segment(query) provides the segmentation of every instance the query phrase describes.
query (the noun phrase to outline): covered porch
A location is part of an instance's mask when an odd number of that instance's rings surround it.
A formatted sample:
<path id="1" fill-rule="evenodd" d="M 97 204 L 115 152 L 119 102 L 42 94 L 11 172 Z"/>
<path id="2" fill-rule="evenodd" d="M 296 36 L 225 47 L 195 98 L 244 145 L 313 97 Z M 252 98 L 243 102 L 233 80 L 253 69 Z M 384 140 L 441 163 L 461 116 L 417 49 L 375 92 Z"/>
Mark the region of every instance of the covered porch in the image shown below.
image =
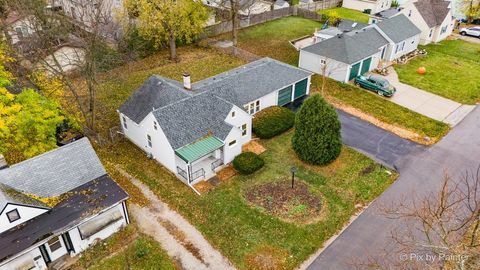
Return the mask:
<path id="1" fill-rule="evenodd" d="M 221 140 L 213 136 L 210 136 L 194 143 L 187 145 L 175 150 L 177 169 L 177 176 L 183 181 L 190 185 L 191 185 L 202 180 L 208 179 L 216 175 L 216 173 L 224 164 L 223 148 L 224 144 Z"/>

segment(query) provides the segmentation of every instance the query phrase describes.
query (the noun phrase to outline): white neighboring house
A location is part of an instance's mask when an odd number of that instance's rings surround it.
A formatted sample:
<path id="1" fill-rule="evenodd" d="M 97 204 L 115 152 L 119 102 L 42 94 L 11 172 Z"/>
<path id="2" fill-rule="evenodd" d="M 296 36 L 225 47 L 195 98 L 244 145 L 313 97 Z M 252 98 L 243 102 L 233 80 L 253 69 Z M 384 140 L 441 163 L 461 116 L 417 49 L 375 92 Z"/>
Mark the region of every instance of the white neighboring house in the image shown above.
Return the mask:
<path id="1" fill-rule="evenodd" d="M 287 106 L 292 103 L 301 101 L 308 95 L 309 91 L 311 73 L 269 58 L 264 58 L 195 83 L 191 85 L 189 74 L 184 74 L 184 84 L 155 75 L 150 77 L 118 110 L 124 135 L 150 156 L 174 174 L 185 183 L 190 185 L 213 176 L 222 165 L 230 163 L 242 150 L 242 146 L 251 140 L 252 118 L 258 111 L 271 106 Z"/>
<path id="2" fill-rule="evenodd" d="M 274 9 L 279 9 L 289 7 L 290 5 L 287 1 L 283 0 L 276 0 L 274 3 Z"/>
<path id="3" fill-rule="evenodd" d="M 15 46 L 16 45 L 23 41 L 28 42 L 28 38 L 32 36 L 35 31 L 35 27 L 32 24 L 31 17 L 27 17 L 15 11 L 8 12 L 7 17 L 4 22 L 6 27 L 6 31 L 8 35 L 7 39 L 10 39 L 11 44 Z M 3 32 L 0 34 L 5 38 L 5 33 Z"/>
<path id="4" fill-rule="evenodd" d="M 0 270 L 23 269 L 30 269 L 41 270 L 53 267 L 68 257 L 77 255 L 98 241 L 106 238 L 127 224 L 129 220 L 125 202 L 128 196 L 107 174 L 87 139 L 83 138 L 75 142 L 9 167 L 1 164 L 5 164 L 0 160 Z M 56 205 L 48 205 L 42 202 L 43 198 L 61 198 Z"/>
<path id="5" fill-rule="evenodd" d="M 412 0 L 414 1 L 409 1 L 403 4 L 401 12 L 406 16 L 421 30 L 420 43 L 422 46 L 432 42 L 436 43 L 441 41 L 452 34 L 453 28 L 454 30 L 455 20 L 451 11 L 451 2 L 442 0 Z"/>
<path id="6" fill-rule="evenodd" d="M 419 41 L 420 30 L 403 15 L 400 15 L 376 24 L 369 25 L 361 29 L 354 29 L 349 32 L 344 32 L 335 36 L 310 46 L 305 47 L 300 50 L 299 67 L 316 73 L 321 74 L 341 82 L 348 82 L 357 76 L 368 72 L 378 67 L 383 62 L 388 62 L 396 59 L 416 49 Z"/>
<path id="7" fill-rule="evenodd" d="M 377 13 L 390 8 L 393 0 L 343 0 L 342 7 L 357 10 L 362 12 L 366 12 L 366 10 L 370 10 L 369 14 L 372 14 Z"/>

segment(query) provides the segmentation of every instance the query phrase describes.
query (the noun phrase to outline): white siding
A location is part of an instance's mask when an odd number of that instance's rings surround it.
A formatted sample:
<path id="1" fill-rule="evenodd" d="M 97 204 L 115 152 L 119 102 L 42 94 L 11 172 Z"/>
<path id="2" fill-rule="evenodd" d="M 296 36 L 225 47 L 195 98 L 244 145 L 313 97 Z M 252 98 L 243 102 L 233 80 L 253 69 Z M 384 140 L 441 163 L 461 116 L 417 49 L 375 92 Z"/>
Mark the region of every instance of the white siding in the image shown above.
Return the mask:
<path id="1" fill-rule="evenodd" d="M 30 36 L 28 35 L 32 35 L 35 31 L 36 25 L 32 24 L 31 17 L 30 18 L 26 18 L 18 20 L 11 24 L 8 28 L 8 35 L 10 36 L 12 44 L 14 45 L 20 41 L 21 41 L 21 36 L 20 38 L 17 34 L 17 30 L 16 29 L 18 28 L 22 30 L 23 36 L 24 38 Z"/>
<path id="2" fill-rule="evenodd" d="M 247 125 L 247 131 L 246 135 L 240 135 L 237 140 L 237 144 L 239 144 L 243 145 L 247 143 L 251 140 L 252 128 L 252 116 L 247 113 L 242 109 L 234 105 L 232 109 L 225 120 L 226 123 L 230 124 L 242 132 L 242 125 L 245 124 Z M 232 117 L 232 112 L 234 111 L 235 113 L 235 117 Z M 229 140 L 225 140 L 225 144 L 228 144 Z M 224 162 L 225 164 L 229 162 Z"/>
<path id="3" fill-rule="evenodd" d="M 48 211 L 47 209 L 31 207 L 12 204 L 8 204 L 5 208 L 0 216 L 0 233 L 5 231 L 22 223 L 27 221 Z M 19 212 L 20 219 L 11 223 L 10 222 L 6 214 L 8 212 L 13 210 L 17 208 L 18 214 Z"/>
<path id="4" fill-rule="evenodd" d="M 37 248 L 36 248 L 14 259 L 9 261 L 2 264 L 0 264 L 0 270 L 24 269 L 28 269 L 31 267 L 36 267 L 35 270 L 42 270 L 47 269 L 47 268 L 42 257 L 39 249 Z M 37 258 L 37 260 L 33 259 Z"/>
<path id="5" fill-rule="evenodd" d="M 321 56 L 302 50 L 301 49 L 299 59 L 299 67 L 318 74 L 323 74 L 323 67 L 321 63 L 321 59 L 325 59 L 327 67 L 325 71 L 326 75 L 331 78 L 342 82 L 346 82 L 348 78 L 347 77 L 348 75 L 349 65 L 338 61 Z"/>
<path id="6" fill-rule="evenodd" d="M 277 106 L 278 91 L 275 91 L 260 98 L 260 110 L 273 106 Z"/>
<path id="7" fill-rule="evenodd" d="M 238 155 L 242 152 L 242 148 L 241 139 L 242 137 L 240 129 L 235 129 L 234 127 L 227 136 L 225 140 L 225 144 L 223 148 L 224 156 L 224 162 L 225 164 L 229 163 Z M 231 146 L 230 147 L 229 143 L 234 140 L 236 140 L 235 144 Z"/>
<path id="8" fill-rule="evenodd" d="M 396 45 L 399 44 L 401 47 L 402 41 L 392 46 L 391 47 L 391 55 L 390 60 L 392 60 L 396 59 L 417 49 L 420 39 L 420 35 L 417 35 L 412 37 L 405 40 L 405 44 L 403 50 L 401 50 L 396 53 L 395 52 Z"/>
<path id="9" fill-rule="evenodd" d="M 138 125 L 127 117 L 120 113 L 120 120 L 122 125 L 122 129 L 126 137 L 129 139 L 141 149 L 148 154 L 151 154 L 155 160 L 156 160 L 173 173 L 176 173 L 176 169 L 175 154 L 160 125 L 157 122 L 157 130 L 154 129 L 154 121 L 156 121 L 155 117 L 150 112 L 142 122 Z M 147 141 L 147 133 L 152 137 L 152 148 L 149 147 Z M 127 129 L 124 128 L 123 117 L 126 119 Z"/>

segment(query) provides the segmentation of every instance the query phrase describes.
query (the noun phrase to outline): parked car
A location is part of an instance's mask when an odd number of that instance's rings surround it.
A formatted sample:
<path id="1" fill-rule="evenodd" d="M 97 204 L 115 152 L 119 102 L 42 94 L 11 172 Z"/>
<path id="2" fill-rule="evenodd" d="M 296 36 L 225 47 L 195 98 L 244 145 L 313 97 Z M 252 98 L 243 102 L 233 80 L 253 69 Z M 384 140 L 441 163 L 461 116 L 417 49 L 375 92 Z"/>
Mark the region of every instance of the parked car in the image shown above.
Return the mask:
<path id="1" fill-rule="evenodd" d="M 392 86 L 390 84 L 387 80 L 381 77 L 373 75 L 369 75 L 371 76 L 359 76 L 354 79 L 354 83 L 358 86 L 377 93 L 378 95 L 382 96 L 391 97 L 396 91 L 396 89 Z"/>
<path id="2" fill-rule="evenodd" d="M 461 28 L 460 30 L 460 34 L 464 36 L 467 35 L 471 36 L 478 37 L 480 38 L 480 26 L 474 26 L 476 27 L 465 28 Z"/>

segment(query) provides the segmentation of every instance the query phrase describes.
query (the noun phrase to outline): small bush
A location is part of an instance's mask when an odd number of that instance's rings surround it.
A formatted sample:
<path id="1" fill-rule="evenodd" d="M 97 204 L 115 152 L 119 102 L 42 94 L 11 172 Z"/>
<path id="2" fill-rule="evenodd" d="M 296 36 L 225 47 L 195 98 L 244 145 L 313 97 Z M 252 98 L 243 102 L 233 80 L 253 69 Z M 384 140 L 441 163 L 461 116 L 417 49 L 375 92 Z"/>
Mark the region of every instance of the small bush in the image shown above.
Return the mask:
<path id="1" fill-rule="evenodd" d="M 251 174 L 264 166 L 264 162 L 263 159 L 256 154 L 252 152 L 245 152 L 235 157 L 234 161 L 233 159 L 233 164 L 234 168 L 242 174 Z"/>
<path id="2" fill-rule="evenodd" d="M 292 111 L 288 109 L 283 107 L 274 106 L 265 109 L 256 114 L 253 120 L 253 131 L 259 138 L 266 139 L 271 138 L 284 132 L 293 127 L 295 120 L 295 115 Z"/>

